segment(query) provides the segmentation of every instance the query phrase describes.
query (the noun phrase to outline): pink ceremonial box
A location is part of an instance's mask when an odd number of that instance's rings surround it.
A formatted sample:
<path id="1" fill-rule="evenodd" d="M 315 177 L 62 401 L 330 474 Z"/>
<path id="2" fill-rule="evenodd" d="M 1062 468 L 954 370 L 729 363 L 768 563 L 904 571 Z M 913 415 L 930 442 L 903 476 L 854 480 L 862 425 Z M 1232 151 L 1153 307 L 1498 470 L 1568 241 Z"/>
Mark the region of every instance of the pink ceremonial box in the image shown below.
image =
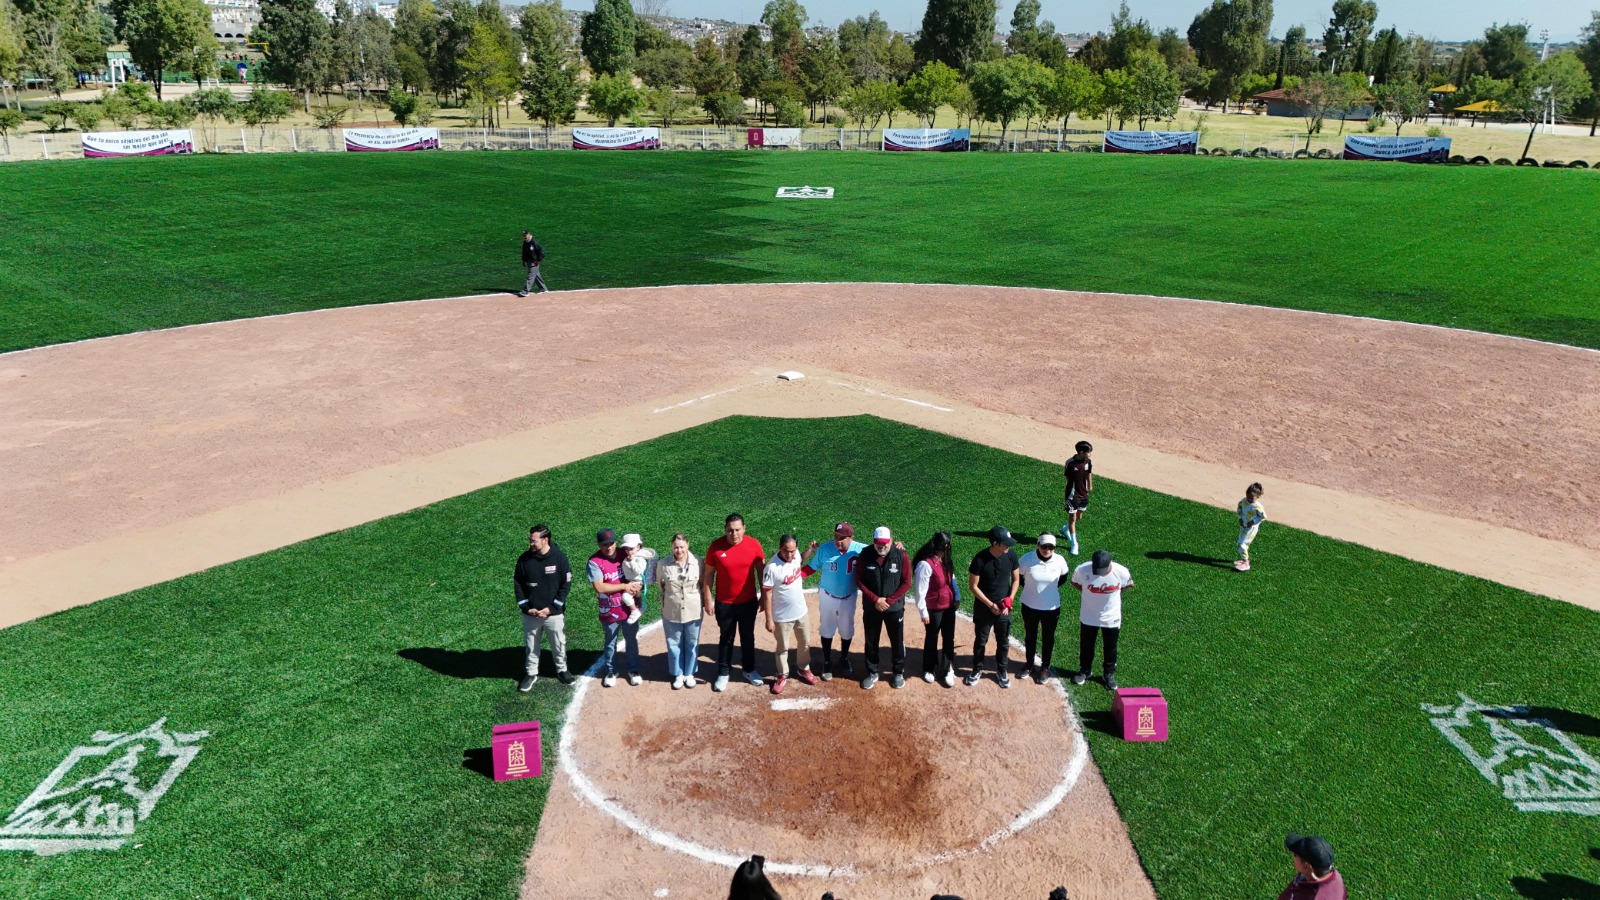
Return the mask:
<path id="1" fill-rule="evenodd" d="M 492 755 L 494 780 L 499 781 L 541 776 L 542 749 L 539 722 L 531 721 L 492 726 Z"/>
<path id="2" fill-rule="evenodd" d="M 1166 741 L 1168 737 L 1168 704 L 1158 688 L 1119 688 L 1115 693 L 1112 712 L 1119 725 L 1123 739 L 1129 741 Z"/>

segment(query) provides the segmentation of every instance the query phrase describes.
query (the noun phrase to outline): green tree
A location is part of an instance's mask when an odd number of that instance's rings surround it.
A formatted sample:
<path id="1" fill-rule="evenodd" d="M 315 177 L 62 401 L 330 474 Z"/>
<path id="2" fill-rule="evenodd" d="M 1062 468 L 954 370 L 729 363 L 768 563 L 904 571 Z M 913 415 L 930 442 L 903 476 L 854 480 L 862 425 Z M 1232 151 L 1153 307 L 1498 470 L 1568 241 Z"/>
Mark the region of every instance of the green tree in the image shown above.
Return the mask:
<path id="1" fill-rule="evenodd" d="M 772 35 L 771 52 L 783 77 L 792 81 L 797 79 L 800 57 L 804 47 L 804 25 L 808 18 L 805 8 L 796 0 L 767 0 L 760 21 L 769 27 Z"/>
<path id="2" fill-rule="evenodd" d="M 370 6 L 355 10 L 342 0 L 335 5 L 335 16 L 330 26 L 333 51 L 330 72 L 331 80 L 342 85 L 354 85 L 364 99 L 370 89 L 395 77 L 398 71 L 393 42 L 392 26 Z"/>
<path id="3" fill-rule="evenodd" d="M 1597 126 L 1600 126 L 1600 11 L 1592 11 L 1591 20 L 1581 32 L 1581 39 L 1576 54 L 1585 67 L 1590 77 L 1591 93 L 1581 106 L 1582 111 L 1591 117 L 1591 138 L 1596 135 Z"/>
<path id="4" fill-rule="evenodd" d="M 938 61 L 964 73 L 971 73 L 976 62 L 989 58 L 996 28 L 995 0 L 928 0 L 914 52 L 916 61 L 924 63 Z"/>
<path id="5" fill-rule="evenodd" d="M 809 39 L 800 60 L 798 82 L 804 93 L 814 118 L 819 104 L 823 107 L 823 117 L 826 117 L 828 105 L 838 100 L 850 87 L 850 79 L 836 42 L 831 36 Z"/>
<path id="6" fill-rule="evenodd" d="M 1286 78 L 1297 78 L 1309 73 L 1309 50 L 1306 40 L 1306 31 L 1303 26 L 1297 25 L 1289 28 L 1279 46 L 1279 54 L 1273 89 L 1282 89 Z"/>
<path id="7" fill-rule="evenodd" d="M 700 96 L 700 104 L 715 125 L 721 127 L 743 122 L 745 113 L 745 99 L 735 91 L 722 91 Z"/>
<path id="8" fill-rule="evenodd" d="M 117 124 L 120 128 L 127 130 L 135 128 L 149 105 L 155 101 L 148 85 L 136 82 L 127 82 L 107 94 L 102 101 L 102 106 L 105 116 Z"/>
<path id="9" fill-rule="evenodd" d="M 907 81 L 901 93 L 901 103 L 906 110 L 919 117 L 925 127 L 932 127 L 939 108 L 952 101 L 961 82 L 959 72 L 941 62 L 934 61 L 927 64 Z"/>
<path id="10" fill-rule="evenodd" d="M 578 78 L 578 65 L 570 50 L 570 32 L 558 0 L 525 8 L 521 23 L 529 61 L 523 73 L 521 105 L 531 119 L 542 121 L 547 129 L 572 122 L 575 118 L 581 90 Z"/>
<path id="11" fill-rule="evenodd" d="M 1109 68 L 1109 57 L 1108 40 L 1104 35 L 1096 34 L 1086 41 L 1080 48 L 1076 58 L 1096 74 L 1102 73 Z M 1191 36 L 1190 43 L 1194 42 Z"/>
<path id="12" fill-rule="evenodd" d="M 1400 135 L 1403 124 L 1425 118 L 1428 113 L 1428 92 L 1408 75 L 1404 78 L 1396 78 L 1375 86 L 1373 92 L 1376 108 L 1386 120 L 1395 124 L 1396 136 Z"/>
<path id="13" fill-rule="evenodd" d="M 1038 38 L 1038 18 L 1042 8 L 1039 0 L 1018 0 L 1014 9 L 1006 42 L 1007 50 L 1013 54 L 1031 55 L 1031 51 Z"/>
<path id="14" fill-rule="evenodd" d="M 67 46 L 66 36 L 70 26 L 71 12 L 71 0 L 24 0 L 17 8 L 22 50 L 20 69 L 38 78 L 44 79 L 48 87 L 57 98 L 72 85 L 75 62 Z"/>
<path id="15" fill-rule="evenodd" d="M 239 115 L 238 104 L 228 89 L 219 87 L 197 91 L 188 98 L 201 121 L 201 135 L 208 146 L 215 147 L 217 126 L 220 121 L 235 122 Z"/>
<path id="16" fill-rule="evenodd" d="M 1112 19 L 1112 30 L 1107 42 L 1108 67 L 1115 69 L 1128 68 L 1135 54 L 1148 51 L 1156 51 L 1158 42 L 1148 22 L 1143 19 L 1133 19 L 1126 0 L 1123 0 Z"/>
<path id="17" fill-rule="evenodd" d="M 94 132 L 104 118 L 103 108 L 97 103 L 75 103 L 69 115 L 80 132 Z"/>
<path id="18" fill-rule="evenodd" d="M 474 23 L 471 42 L 461 61 L 463 83 L 470 99 L 477 101 L 485 127 L 498 127 L 497 106 L 515 93 L 518 84 L 512 73 L 516 71 L 516 62 L 492 27 L 480 21 Z"/>
<path id="19" fill-rule="evenodd" d="M 694 106 L 690 100 L 669 88 L 658 88 L 648 92 L 645 97 L 645 106 L 658 116 L 663 127 L 671 127 L 685 117 Z"/>
<path id="20" fill-rule="evenodd" d="M 261 22 L 252 36 L 267 44 L 266 65 L 268 78 L 301 93 L 304 110 L 309 112 L 311 91 L 322 83 L 331 62 L 332 40 L 328 21 L 316 7 L 315 0 L 261 0 Z"/>
<path id="21" fill-rule="evenodd" d="M 591 70 L 597 75 L 611 75 L 631 71 L 634 62 L 635 16 L 629 0 L 595 0 L 594 11 L 583 16 L 581 31 L 581 48 Z"/>
<path id="22" fill-rule="evenodd" d="M 197 114 L 192 104 L 181 100 L 159 101 L 149 110 L 148 115 L 159 127 L 167 129 L 180 129 L 187 128 L 196 118 Z"/>
<path id="23" fill-rule="evenodd" d="M 887 77 L 887 59 L 890 37 L 888 26 L 876 11 L 865 17 L 858 16 L 841 23 L 838 32 L 839 51 L 844 64 L 856 84 Z"/>
<path id="24" fill-rule="evenodd" d="M 885 65 L 888 77 L 897 83 L 903 83 L 917 67 L 918 62 L 913 46 L 908 43 L 903 35 L 897 33 L 892 36 L 886 52 Z M 986 46 L 993 56 L 998 57 L 1002 52 L 999 44 L 992 41 Z"/>
<path id="25" fill-rule="evenodd" d="M 250 98 L 239 105 L 240 117 L 246 125 L 258 128 L 261 139 L 264 144 L 266 126 L 278 123 L 289 114 L 294 104 L 294 96 L 286 91 L 259 88 L 253 91 Z"/>
<path id="26" fill-rule="evenodd" d="M 876 128 L 886 115 L 890 115 L 900 104 L 899 90 L 893 83 L 886 80 L 873 80 L 857 85 L 848 92 L 841 104 L 847 116 L 857 123 L 858 133 Z"/>
<path id="27" fill-rule="evenodd" d="M 1105 102 L 1108 109 L 1118 117 L 1120 127 L 1128 119 L 1136 120 L 1138 129 L 1143 130 L 1148 120 L 1170 118 L 1176 113 L 1180 91 L 1179 77 L 1167 67 L 1163 59 L 1153 50 L 1136 51 L 1125 68 L 1114 70 L 1106 74 Z"/>
<path id="28" fill-rule="evenodd" d="M 1327 117 L 1333 113 L 1344 114 L 1355 101 L 1350 83 L 1345 79 L 1329 73 L 1318 73 L 1304 79 L 1286 92 L 1286 98 L 1301 108 L 1307 127 L 1307 149 L 1309 149 L 1312 137 L 1322 131 Z"/>
<path id="29" fill-rule="evenodd" d="M 617 75 L 603 74 L 592 80 L 588 89 L 588 107 L 595 114 L 607 120 L 608 124 L 614 127 L 621 118 L 632 116 L 643 104 L 643 95 L 632 83 L 630 77 L 626 73 Z"/>
<path id="30" fill-rule="evenodd" d="M 689 84 L 694 63 L 694 58 L 689 48 L 681 44 L 675 44 L 665 48 L 649 50 L 638 57 L 634 70 L 644 84 L 654 88 L 674 89 Z"/>
<path id="31" fill-rule="evenodd" d="M 438 7 L 440 12 L 433 53 L 429 60 L 430 66 L 429 76 L 435 92 L 442 97 L 458 98 L 464 86 L 461 62 L 470 47 L 472 26 L 478 20 L 477 9 L 469 0 L 442 0 Z"/>
<path id="32" fill-rule="evenodd" d="M 11 132 L 20 128 L 26 120 L 24 115 L 18 110 L 0 107 L 0 139 L 4 140 L 7 154 L 10 154 L 9 136 Z"/>
<path id="33" fill-rule="evenodd" d="M 393 39 L 397 77 L 405 88 L 419 92 L 427 89 L 432 81 L 431 74 L 439 33 L 439 12 L 433 0 L 399 0 L 396 12 Z M 535 4 L 530 11 L 541 4 Z"/>
<path id="34" fill-rule="evenodd" d="M 1238 83 L 1260 66 L 1266 51 L 1266 40 L 1270 30 L 1273 12 L 1271 0 L 1212 0 L 1211 7 L 1196 16 L 1188 31 L 1188 39 L 1201 65 L 1214 70 L 1213 95 L 1220 95 L 1226 108 L 1227 98 L 1235 95 Z"/>
<path id="35" fill-rule="evenodd" d="M 776 75 L 776 67 L 758 28 L 751 26 L 741 34 L 738 42 L 735 66 L 739 81 L 739 91 L 745 98 L 755 98 L 762 84 Z"/>
<path id="36" fill-rule="evenodd" d="M 716 93 L 737 92 L 739 87 L 739 77 L 736 69 L 712 36 L 706 35 L 697 42 L 693 51 L 694 62 L 691 72 L 691 85 L 698 96 L 704 98 Z"/>
<path id="37" fill-rule="evenodd" d="M 1330 72 L 1351 71 L 1365 71 L 1367 53 L 1371 31 L 1376 21 L 1378 10 L 1375 0 L 1335 0 L 1328 26 L 1324 33 L 1324 57 Z"/>
<path id="38" fill-rule="evenodd" d="M 1002 129 L 1000 140 L 1003 145 L 1010 123 L 1019 118 L 1029 118 L 1043 113 L 1045 100 L 1054 87 L 1055 74 L 1031 57 L 1014 56 L 998 60 L 980 62 L 974 66 L 969 85 L 977 105 L 978 114 L 986 120 L 998 122 Z"/>
<path id="39" fill-rule="evenodd" d="M 107 46 L 115 40 L 115 23 L 95 0 L 71 0 L 70 10 L 62 34 L 62 46 L 76 72 L 92 72 L 105 66 Z M 209 34 L 209 12 L 207 18 L 207 33 Z"/>
<path id="40" fill-rule="evenodd" d="M 1525 23 L 1518 24 L 1492 25 L 1485 31 L 1479 50 L 1488 74 L 1495 79 L 1515 79 L 1538 62 L 1537 55 L 1528 43 L 1529 26 Z"/>
<path id="41" fill-rule="evenodd" d="M 15 102 L 20 110 L 20 102 L 14 98 L 15 85 L 21 81 L 24 46 L 20 14 L 9 0 L 0 0 L 0 111 Z"/>
<path id="42" fill-rule="evenodd" d="M 1195 55 L 1184 36 L 1179 35 L 1176 29 L 1170 27 L 1162 30 L 1157 37 L 1155 48 L 1171 70 L 1178 71 L 1188 65 L 1196 64 Z"/>
<path id="43" fill-rule="evenodd" d="M 1532 123 L 1522 156 L 1526 159 L 1531 149 L 1531 143 L 1539 125 L 1547 115 L 1556 119 L 1564 118 L 1580 103 L 1590 97 L 1593 91 L 1590 75 L 1575 53 L 1566 52 L 1551 57 L 1522 72 L 1513 82 L 1513 88 L 1508 97 L 1514 107 L 1520 111 L 1525 120 Z"/>
<path id="44" fill-rule="evenodd" d="M 1411 41 L 1401 36 L 1395 28 L 1391 27 L 1379 31 L 1372 45 L 1367 72 L 1374 77 L 1374 84 L 1383 84 L 1394 79 L 1408 79 L 1414 77 L 1413 71 L 1415 63 Z"/>
<path id="45" fill-rule="evenodd" d="M 115 20 L 117 36 L 125 43 L 134 64 L 153 78 L 157 99 L 161 97 L 162 73 L 169 69 L 193 68 L 195 56 L 208 56 L 214 60 L 219 48 L 212 33 L 210 11 L 201 0 L 111 0 L 110 9 Z"/>
<path id="46" fill-rule="evenodd" d="M 965 81 L 958 84 L 954 97 L 949 103 L 958 120 L 966 122 L 966 127 L 970 128 L 977 115 L 977 102 L 971 91 L 970 87 Z"/>
<path id="47" fill-rule="evenodd" d="M 1060 127 L 1064 131 L 1071 116 L 1077 114 L 1081 116 L 1099 115 L 1103 108 L 1104 82 L 1099 76 L 1078 60 L 1071 60 L 1056 71 L 1054 82 L 1043 98 L 1044 114 L 1060 120 Z"/>

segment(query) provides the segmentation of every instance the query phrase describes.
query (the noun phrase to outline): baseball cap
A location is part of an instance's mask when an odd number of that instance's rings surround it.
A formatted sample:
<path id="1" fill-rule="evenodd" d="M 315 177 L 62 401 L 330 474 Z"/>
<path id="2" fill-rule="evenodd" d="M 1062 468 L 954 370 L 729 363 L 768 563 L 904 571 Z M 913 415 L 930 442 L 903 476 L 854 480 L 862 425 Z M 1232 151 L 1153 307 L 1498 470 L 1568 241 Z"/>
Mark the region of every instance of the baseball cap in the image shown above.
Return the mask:
<path id="1" fill-rule="evenodd" d="M 642 544 L 642 539 L 640 535 L 636 533 L 626 533 L 623 537 L 619 545 L 624 548 L 639 548 Z"/>
<path id="2" fill-rule="evenodd" d="M 889 543 L 892 539 L 892 534 L 890 529 L 886 526 L 879 526 L 875 528 L 873 536 L 876 543 Z"/>
<path id="3" fill-rule="evenodd" d="M 1334 862 L 1334 853 L 1330 843 L 1322 837 L 1313 835 L 1302 835 L 1291 832 L 1286 837 L 1285 848 L 1306 862 L 1319 876 L 1332 870 Z"/>
<path id="4" fill-rule="evenodd" d="M 834 533 L 836 537 L 842 536 L 845 537 L 854 537 L 854 532 L 853 525 L 846 521 L 837 523 L 834 527 Z"/>
<path id="5" fill-rule="evenodd" d="M 1092 570 L 1095 575 L 1103 575 L 1109 572 L 1112 562 L 1112 555 L 1109 551 L 1103 550 L 1096 550 L 1092 556 Z"/>
<path id="6" fill-rule="evenodd" d="M 1055 546 L 1057 542 L 1055 536 L 1049 532 L 1044 532 L 1039 535 L 1036 543 L 1041 546 Z"/>
<path id="7" fill-rule="evenodd" d="M 615 543 L 616 539 L 614 530 L 609 528 L 604 528 L 596 531 L 596 542 L 599 544 L 606 544 Z"/>
<path id="8" fill-rule="evenodd" d="M 1011 534 L 1008 529 L 1000 525 L 995 525 L 989 531 L 988 536 L 991 543 L 999 543 L 1004 545 L 1010 547 L 1016 544 L 1016 540 Z"/>

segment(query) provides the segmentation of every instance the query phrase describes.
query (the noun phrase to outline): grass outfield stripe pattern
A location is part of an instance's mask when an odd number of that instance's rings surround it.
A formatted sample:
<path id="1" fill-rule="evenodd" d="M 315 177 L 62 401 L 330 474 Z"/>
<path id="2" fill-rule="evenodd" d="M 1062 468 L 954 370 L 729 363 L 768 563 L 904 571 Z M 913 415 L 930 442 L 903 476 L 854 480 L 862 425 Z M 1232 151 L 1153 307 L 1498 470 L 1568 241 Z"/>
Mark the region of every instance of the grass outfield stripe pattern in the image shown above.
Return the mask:
<path id="1" fill-rule="evenodd" d="M 557 289 L 696 283 L 887 281 L 986 284 L 1180 296 L 1413 321 L 1600 348 L 1600 292 L 1580 247 L 1600 226 L 1587 172 L 1086 154 L 612 153 L 526 152 L 216 156 L 12 164 L 0 175 L 0 205 L 22 226 L 0 232 L 0 351 L 170 326 L 336 306 L 514 290 L 522 284 L 516 248 L 523 227 L 533 228 L 549 252 L 544 276 Z M 784 183 L 834 186 L 832 201 L 778 202 L 772 195 Z"/>
<path id="2" fill-rule="evenodd" d="M 471 768 L 493 722 L 542 720 L 547 761 L 553 759 L 568 691 L 547 678 L 526 696 L 513 690 L 523 651 L 507 580 L 530 523 L 543 519 L 579 566 L 597 526 L 638 529 L 654 547 L 681 528 L 703 549 L 729 510 L 740 510 L 764 544 L 784 531 L 821 537 L 836 519 L 889 524 L 914 543 L 938 527 L 957 532 L 957 557 L 969 559 L 997 519 L 1023 535 L 1059 526 L 1059 470 L 1053 465 L 874 418 L 812 420 L 726 419 L 0 632 L 0 804 L 17 804 L 69 750 L 98 729 L 129 730 L 168 715 L 170 730 L 210 730 L 202 751 L 124 850 L 43 857 L 0 852 L 0 894 L 38 898 L 189 896 L 514 897 L 545 801 L 548 779 L 495 784 Z M 1166 744 L 1126 744 L 1109 733 L 1109 695 L 1095 684 L 1073 689 L 1093 751 L 1159 894 L 1168 900 L 1273 896 L 1288 876 L 1282 833 L 1304 827 L 1329 836 L 1353 892 L 1365 897 L 1504 896 L 1516 885 L 1597 883 L 1592 820 L 1568 814 L 1520 813 L 1436 731 L 1420 704 L 1453 704 L 1461 691 L 1484 703 L 1534 705 L 1593 756 L 1600 754 L 1600 614 L 1271 523 L 1258 539 L 1249 576 L 1225 568 L 1236 530 L 1229 513 L 1100 478 L 1083 527 L 1085 551 L 1106 546 L 1130 567 L 1139 585 L 1126 598 L 1121 681 L 1162 687 L 1172 705 L 1172 739 Z M 590 590 L 573 590 L 568 627 L 572 668 L 587 668 L 601 644 Z M 1075 667 L 1076 630 L 1069 612 L 1058 633 L 1055 664 Z"/>

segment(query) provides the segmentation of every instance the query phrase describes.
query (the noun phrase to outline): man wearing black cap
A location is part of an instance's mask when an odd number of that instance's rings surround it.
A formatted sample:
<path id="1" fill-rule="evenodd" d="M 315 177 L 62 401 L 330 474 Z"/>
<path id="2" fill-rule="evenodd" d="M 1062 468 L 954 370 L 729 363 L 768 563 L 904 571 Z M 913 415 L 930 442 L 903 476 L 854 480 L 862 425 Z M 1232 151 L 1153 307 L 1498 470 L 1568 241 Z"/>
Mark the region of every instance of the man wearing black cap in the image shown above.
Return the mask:
<path id="1" fill-rule="evenodd" d="M 1071 678 L 1072 684 L 1079 685 L 1086 683 L 1092 670 L 1097 636 L 1103 636 L 1105 656 L 1104 665 L 1104 684 L 1108 690 L 1116 690 L 1115 674 L 1121 622 L 1121 593 L 1134 585 L 1131 575 L 1125 567 L 1113 561 L 1110 551 L 1098 550 L 1093 553 L 1091 561 L 1078 566 L 1072 575 L 1072 583 L 1081 590 L 1080 617 L 1080 644 L 1079 669 Z"/>
<path id="2" fill-rule="evenodd" d="M 1008 671 L 1010 614 L 1021 580 L 1020 561 L 1013 548 L 1017 541 L 1005 527 L 996 524 L 989 532 L 990 547 L 977 553 L 969 565 L 969 584 L 974 596 L 975 641 L 973 667 L 963 682 L 969 686 L 975 685 L 980 677 L 989 635 L 993 630 L 997 646 L 995 657 L 998 684 L 1003 688 L 1010 688 L 1010 679 Z"/>
<path id="3" fill-rule="evenodd" d="M 1284 845 L 1293 855 L 1293 861 L 1297 874 L 1280 894 L 1278 900 L 1347 900 L 1347 892 L 1340 874 L 1334 867 L 1334 854 L 1330 843 L 1320 836 L 1289 833 Z"/>

